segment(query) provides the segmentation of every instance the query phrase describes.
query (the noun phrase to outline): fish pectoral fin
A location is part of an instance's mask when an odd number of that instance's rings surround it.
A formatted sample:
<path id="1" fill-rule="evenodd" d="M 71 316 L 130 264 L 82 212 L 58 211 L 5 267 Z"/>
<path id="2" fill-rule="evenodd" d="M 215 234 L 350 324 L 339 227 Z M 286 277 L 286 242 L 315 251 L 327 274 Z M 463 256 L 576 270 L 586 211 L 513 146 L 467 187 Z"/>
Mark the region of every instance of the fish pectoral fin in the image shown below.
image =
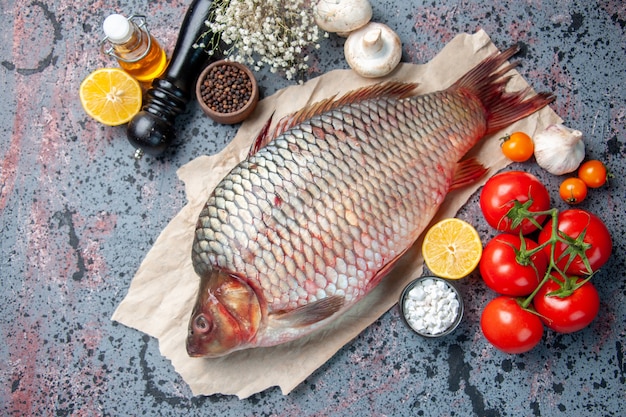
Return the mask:
<path id="1" fill-rule="evenodd" d="M 367 284 L 366 291 L 367 292 L 376 287 L 394 268 L 399 261 L 404 255 L 408 250 L 411 247 L 409 246 L 399 253 L 396 257 L 391 259 L 380 269 L 376 273 Z"/>
<path id="2" fill-rule="evenodd" d="M 473 183 L 483 176 L 487 172 L 487 168 L 474 158 L 469 158 L 458 163 L 450 190 L 458 189 Z"/>
<path id="3" fill-rule="evenodd" d="M 302 306 L 290 311 L 273 313 L 270 315 L 273 320 L 287 327 L 303 327 L 314 324 L 331 316 L 337 312 L 343 307 L 345 300 L 344 296 L 331 296 Z"/>

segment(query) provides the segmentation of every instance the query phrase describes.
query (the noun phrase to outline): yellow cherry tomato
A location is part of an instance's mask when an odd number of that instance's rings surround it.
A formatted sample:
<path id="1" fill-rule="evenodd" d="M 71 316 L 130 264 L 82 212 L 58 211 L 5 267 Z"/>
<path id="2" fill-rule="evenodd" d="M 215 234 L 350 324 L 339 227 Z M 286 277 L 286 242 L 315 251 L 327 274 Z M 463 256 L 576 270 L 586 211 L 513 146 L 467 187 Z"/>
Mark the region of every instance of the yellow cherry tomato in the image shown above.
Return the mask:
<path id="1" fill-rule="evenodd" d="M 534 149 L 534 144 L 530 136 L 523 132 L 515 132 L 501 138 L 501 148 L 504 155 L 509 159 L 515 162 L 523 162 L 528 160 L 533 155 Z"/>
<path id="2" fill-rule="evenodd" d="M 573 205 L 577 204 L 581 202 L 586 198 L 588 191 L 587 186 L 584 181 L 576 177 L 572 177 L 564 180 L 561 184 L 559 190 L 560 197 L 566 202 Z"/>
<path id="3" fill-rule="evenodd" d="M 586 185 L 591 188 L 598 188 L 602 186 L 606 183 L 608 176 L 607 169 L 603 162 L 596 160 L 591 160 L 582 164 L 579 168 L 578 173 L 578 177 L 585 182 Z"/>

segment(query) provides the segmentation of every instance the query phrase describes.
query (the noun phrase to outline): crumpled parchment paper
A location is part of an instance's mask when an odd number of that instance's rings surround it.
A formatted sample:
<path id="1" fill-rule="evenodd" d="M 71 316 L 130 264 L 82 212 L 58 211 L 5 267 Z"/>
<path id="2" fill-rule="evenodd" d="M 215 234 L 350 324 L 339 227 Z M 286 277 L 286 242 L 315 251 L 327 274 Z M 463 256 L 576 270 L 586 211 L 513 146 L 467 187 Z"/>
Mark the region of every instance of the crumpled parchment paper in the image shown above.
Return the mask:
<path id="1" fill-rule="evenodd" d="M 198 288 L 199 279 L 192 269 L 190 253 L 197 216 L 211 191 L 233 166 L 246 157 L 250 145 L 263 125 L 274 112 L 274 123 L 283 116 L 327 97 L 344 93 L 359 87 L 382 81 L 361 78 L 350 70 L 336 70 L 311 80 L 303 85 L 288 87 L 261 101 L 251 118 L 244 123 L 231 143 L 221 153 L 211 156 L 200 156 L 179 169 L 178 175 L 185 184 L 188 203 L 168 224 L 144 259 L 131 283 L 128 293 L 114 313 L 113 320 L 158 338 L 161 353 L 172 362 L 175 369 L 189 385 L 194 395 L 229 394 L 244 398 L 273 386 L 279 386 L 286 395 L 329 359 L 341 348 L 395 304 L 403 287 L 422 272 L 423 260 L 419 251 L 419 241 L 406 255 L 394 271 L 370 294 L 329 327 L 297 341 L 280 346 L 245 350 L 217 359 L 189 358 L 186 352 L 185 343 L 188 322 Z M 423 93 L 446 88 L 467 71 L 497 49 L 483 30 L 471 35 L 460 33 L 438 55 L 425 65 L 402 64 L 385 79 L 419 82 L 418 92 Z M 471 151 L 489 170 L 489 175 L 480 182 L 449 194 L 433 222 L 441 218 L 452 217 L 467 200 L 489 177 L 509 163 L 499 150 L 498 138 L 506 132 L 499 132 L 486 138 Z M 549 107 L 544 109 L 508 128 L 508 132 L 522 130 L 532 135 L 552 123 L 562 121 Z M 516 71 L 507 88 L 518 90 L 528 85 Z"/>

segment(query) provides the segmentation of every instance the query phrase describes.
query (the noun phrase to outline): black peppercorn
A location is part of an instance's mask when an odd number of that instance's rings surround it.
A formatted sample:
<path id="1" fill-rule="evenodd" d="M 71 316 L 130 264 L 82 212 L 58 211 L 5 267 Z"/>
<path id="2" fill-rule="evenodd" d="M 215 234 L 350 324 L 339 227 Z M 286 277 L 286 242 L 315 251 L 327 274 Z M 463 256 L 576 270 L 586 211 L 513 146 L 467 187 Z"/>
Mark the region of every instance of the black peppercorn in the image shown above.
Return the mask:
<path id="1" fill-rule="evenodd" d="M 252 82 L 246 73 L 238 68 L 226 64 L 214 67 L 207 75 L 201 86 L 201 100 L 212 110 L 219 113 L 230 113 L 235 112 L 242 108 L 250 99 L 252 95 Z"/>

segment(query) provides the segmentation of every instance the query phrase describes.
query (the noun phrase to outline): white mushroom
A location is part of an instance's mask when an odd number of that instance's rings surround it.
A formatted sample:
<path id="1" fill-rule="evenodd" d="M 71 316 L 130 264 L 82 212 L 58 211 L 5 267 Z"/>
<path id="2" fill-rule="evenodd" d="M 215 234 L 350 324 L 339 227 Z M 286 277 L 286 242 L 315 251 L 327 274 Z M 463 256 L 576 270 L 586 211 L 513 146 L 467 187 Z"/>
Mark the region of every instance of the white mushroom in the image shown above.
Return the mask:
<path id="1" fill-rule="evenodd" d="M 362 28 L 351 33 L 346 40 L 344 47 L 344 51 L 345 57 L 350 67 L 356 72 L 362 76 L 368 78 L 374 78 L 381 77 L 388 74 L 395 69 L 401 59 L 402 51 L 402 47 L 400 39 L 398 35 L 386 25 L 374 22 L 371 22 Z"/>
<path id="2" fill-rule="evenodd" d="M 319 0 L 315 7 L 314 17 L 315 21 L 319 28 L 327 32 L 336 33 L 340 36 L 347 37 L 349 33 L 360 28 L 368 23 L 372 17 L 372 8 L 369 0 Z"/>

